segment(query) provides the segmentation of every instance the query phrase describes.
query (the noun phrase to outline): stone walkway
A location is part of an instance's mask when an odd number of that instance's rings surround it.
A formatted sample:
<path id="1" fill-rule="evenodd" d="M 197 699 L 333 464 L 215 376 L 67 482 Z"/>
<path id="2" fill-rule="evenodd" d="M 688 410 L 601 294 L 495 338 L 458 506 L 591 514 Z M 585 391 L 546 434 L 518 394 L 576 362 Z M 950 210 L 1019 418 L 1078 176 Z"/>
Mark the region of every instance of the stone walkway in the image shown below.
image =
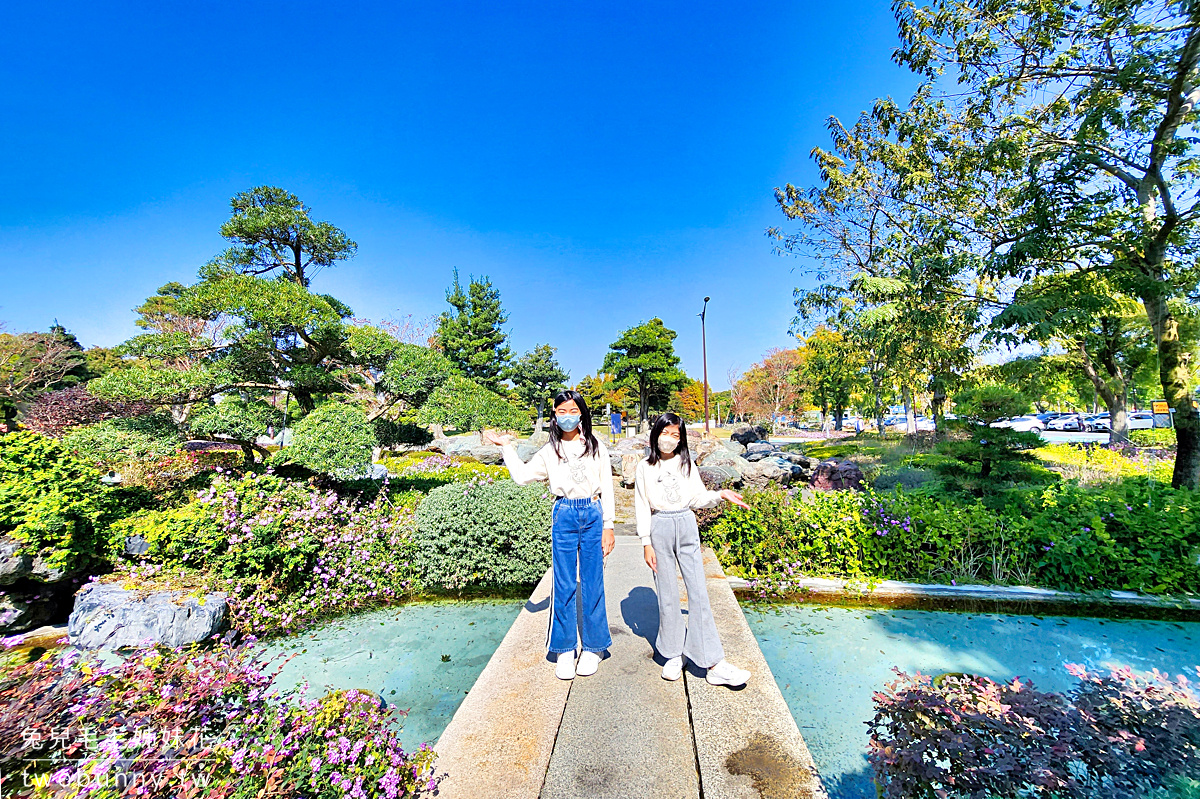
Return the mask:
<path id="1" fill-rule="evenodd" d="M 754 672 L 749 684 L 737 690 L 708 685 L 700 670 L 688 669 L 683 680 L 672 683 L 660 679 L 661 662 L 652 649 L 658 623 L 652 574 L 643 562 L 642 549 L 630 525 L 618 524 L 617 546 L 606 562 L 606 600 L 613 645 L 595 676 L 558 681 L 545 651 L 550 583 L 547 573 L 437 743 L 437 772 L 444 774 L 438 790 L 440 799 L 549 799 L 659 797 L 687 799 L 800 799 L 825 796 L 808 751 L 715 557 L 705 552 L 710 600 L 729 660 Z"/>

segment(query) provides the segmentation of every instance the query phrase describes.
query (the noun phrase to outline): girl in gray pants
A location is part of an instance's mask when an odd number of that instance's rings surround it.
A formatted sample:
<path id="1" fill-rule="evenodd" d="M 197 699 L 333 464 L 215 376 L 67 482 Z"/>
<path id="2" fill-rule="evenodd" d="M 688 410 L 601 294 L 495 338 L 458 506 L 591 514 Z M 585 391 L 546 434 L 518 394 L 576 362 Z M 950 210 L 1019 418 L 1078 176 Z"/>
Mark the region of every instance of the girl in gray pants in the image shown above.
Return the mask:
<path id="1" fill-rule="evenodd" d="M 675 413 L 665 413 L 657 419 L 650 433 L 650 455 L 637 466 L 635 474 L 635 514 L 646 563 L 654 571 L 659 610 L 659 627 L 655 648 L 666 660 L 662 673 L 663 679 L 676 680 L 682 675 L 683 657 L 706 671 L 706 679 L 710 684 L 736 686 L 744 684 L 751 673 L 726 662 L 708 599 L 697 523 L 693 508 L 716 507 L 723 499 L 748 508 L 740 494 L 728 489 L 716 493 L 706 488 L 692 463 L 687 444 L 685 424 Z M 688 598 L 688 621 L 684 623 L 676 574 L 676 565 L 682 574 Z"/>

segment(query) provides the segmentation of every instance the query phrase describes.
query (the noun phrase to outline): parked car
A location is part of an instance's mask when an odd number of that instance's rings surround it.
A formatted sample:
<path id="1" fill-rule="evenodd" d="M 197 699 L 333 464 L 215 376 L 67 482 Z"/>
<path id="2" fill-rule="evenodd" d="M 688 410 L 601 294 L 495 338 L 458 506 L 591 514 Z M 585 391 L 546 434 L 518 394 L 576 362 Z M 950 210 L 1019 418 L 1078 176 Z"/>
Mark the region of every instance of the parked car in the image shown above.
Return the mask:
<path id="1" fill-rule="evenodd" d="M 1049 430 L 1075 432 L 1085 432 L 1090 430 L 1090 425 L 1082 415 L 1076 414 L 1062 416 L 1055 419 L 1046 424 L 1045 429 Z"/>
<path id="2" fill-rule="evenodd" d="M 1031 415 L 1024 415 L 1005 420 L 1002 426 L 1012 429 L 1018 432 L 1040 432 L 1046 428 L 1043 422 L 1035 416 Z M 1001 426 L 994 423 L 992 427 Z"/>
<path id="3" fill-rule="evenodd" d="M 1146 429 L 1151 429 L 1154 425 L 1154 418 L 1152 413 L 1147 411 L 1135 411 L 1126 415 L 1126 424 L 1127 430 Z M 1092 422 L 1093 428 L 1098 431 L 1111 432 L 1111 428 L 1110 419 L 1107 414 L 1103 414 Z"/>
<path id="4" fill-rule="evenodd" d="M 1065 416 L 1070 414 L 1062 412 L 1043 412 L 1035 415 L 1044 425 L 1055 419 Z"/>

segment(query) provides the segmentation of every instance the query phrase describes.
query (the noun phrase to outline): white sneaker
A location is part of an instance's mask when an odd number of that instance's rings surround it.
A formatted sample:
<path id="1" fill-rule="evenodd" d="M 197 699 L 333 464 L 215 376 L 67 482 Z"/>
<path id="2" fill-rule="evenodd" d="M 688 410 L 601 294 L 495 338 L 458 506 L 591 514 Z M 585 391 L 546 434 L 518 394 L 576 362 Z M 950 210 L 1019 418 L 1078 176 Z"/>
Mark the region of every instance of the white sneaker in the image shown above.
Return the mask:
<path id="1" fill-rule="evenodd" d="M 707 670 L 706 678 L 707 682 L 713 685 L 742 686 L 751 675 L 749 671 L 735 667 L 725 660 L 723 660 Z"/>
<path id="2" fill-rule="evenodd" d="M 682 677 L 683 660 L 681 656 L 677 656 L 668 660 L 664 666 L 662 672 L 662 679 L 670 681 L 676 681 Z"/>
<path id="3" fill-rule="evenodd" d="M 576 674 L 575 663 L 575 653 L 572 651 L 558 654 L 555 673 L 557 678 L 564 680 L 572 680 Z"/>
<path id="4" fill-rule="evenodd" d="M 590 651 L 585 651 L 580 654 L 575 671 L 576 676 L 590 676 L 596 673 L 601 658 L 597 653 Z"/>

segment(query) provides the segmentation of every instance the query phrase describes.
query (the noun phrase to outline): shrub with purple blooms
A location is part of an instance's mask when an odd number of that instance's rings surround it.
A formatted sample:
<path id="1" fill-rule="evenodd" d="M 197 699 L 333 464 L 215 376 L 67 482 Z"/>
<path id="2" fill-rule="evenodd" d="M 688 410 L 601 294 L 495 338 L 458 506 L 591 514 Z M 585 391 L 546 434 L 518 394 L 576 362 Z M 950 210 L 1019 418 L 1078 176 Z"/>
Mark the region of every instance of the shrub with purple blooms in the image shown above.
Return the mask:
<path id="1" fill-rule="evenodd" d="M 104 798 L 134 795 L 180 799 L 230 799 L 234 797 L 340 799 L 413 797 L 434 789 L 433 752 L 426 747 L 406 753 L 395 734 L 396 717 L 369 694 L 348 691 L 310 700 L 303 692 L 277 692 L 271 687 L 275 676 L 248 646 L 217 645 L 209 649 L 149 649 L 111 665 L 80 658 L 76 649 L 27 664 L 9 656 L 0 665 L 0 764 L 7 781 L 34 786 L 32 796 Z"/>
<path id="2" fill-rule="evenodd" d="M 890 799 L 1053 796 L 1065 799 L 1113 799 L 1142 796 L 1200 776 L 1200 700 L 1193 683 L 1181 675 L 1174 680 L 1157 672 L 1145 677 L 1125 669 L 1103 676 L 1069 665 L 1080 684 L 1067 694 L 1041 692 L 1018 678 L 1006 684 L 971 675 L 912 676 L 896 671 L 899 678 L 875 694 L 876 715 L 871 722 L 870 760 L 881 796 Z"/>
<path id="3" fill-rule="evenodd" d="M 380 605 L 407 597 L 420 586 L 410 555 L 416 495 L 395 492 L 386 484 L 370 501 L 343 497 L 334 492 L 269 474 L 248 474 L 242 477 L 220 475 L 194 502 L 172 510 L 141 512 L 112 527 L 112 539 L 140 536 L 150 545 L 139 564 L 125 567 L 144 576 L 147 563 L 173 570 L 183 566 L 212 588 L 228 591 L 233 625 L 240 630 L 253 633 L 294 632 L 312 622 L 338 614 Z"/>

